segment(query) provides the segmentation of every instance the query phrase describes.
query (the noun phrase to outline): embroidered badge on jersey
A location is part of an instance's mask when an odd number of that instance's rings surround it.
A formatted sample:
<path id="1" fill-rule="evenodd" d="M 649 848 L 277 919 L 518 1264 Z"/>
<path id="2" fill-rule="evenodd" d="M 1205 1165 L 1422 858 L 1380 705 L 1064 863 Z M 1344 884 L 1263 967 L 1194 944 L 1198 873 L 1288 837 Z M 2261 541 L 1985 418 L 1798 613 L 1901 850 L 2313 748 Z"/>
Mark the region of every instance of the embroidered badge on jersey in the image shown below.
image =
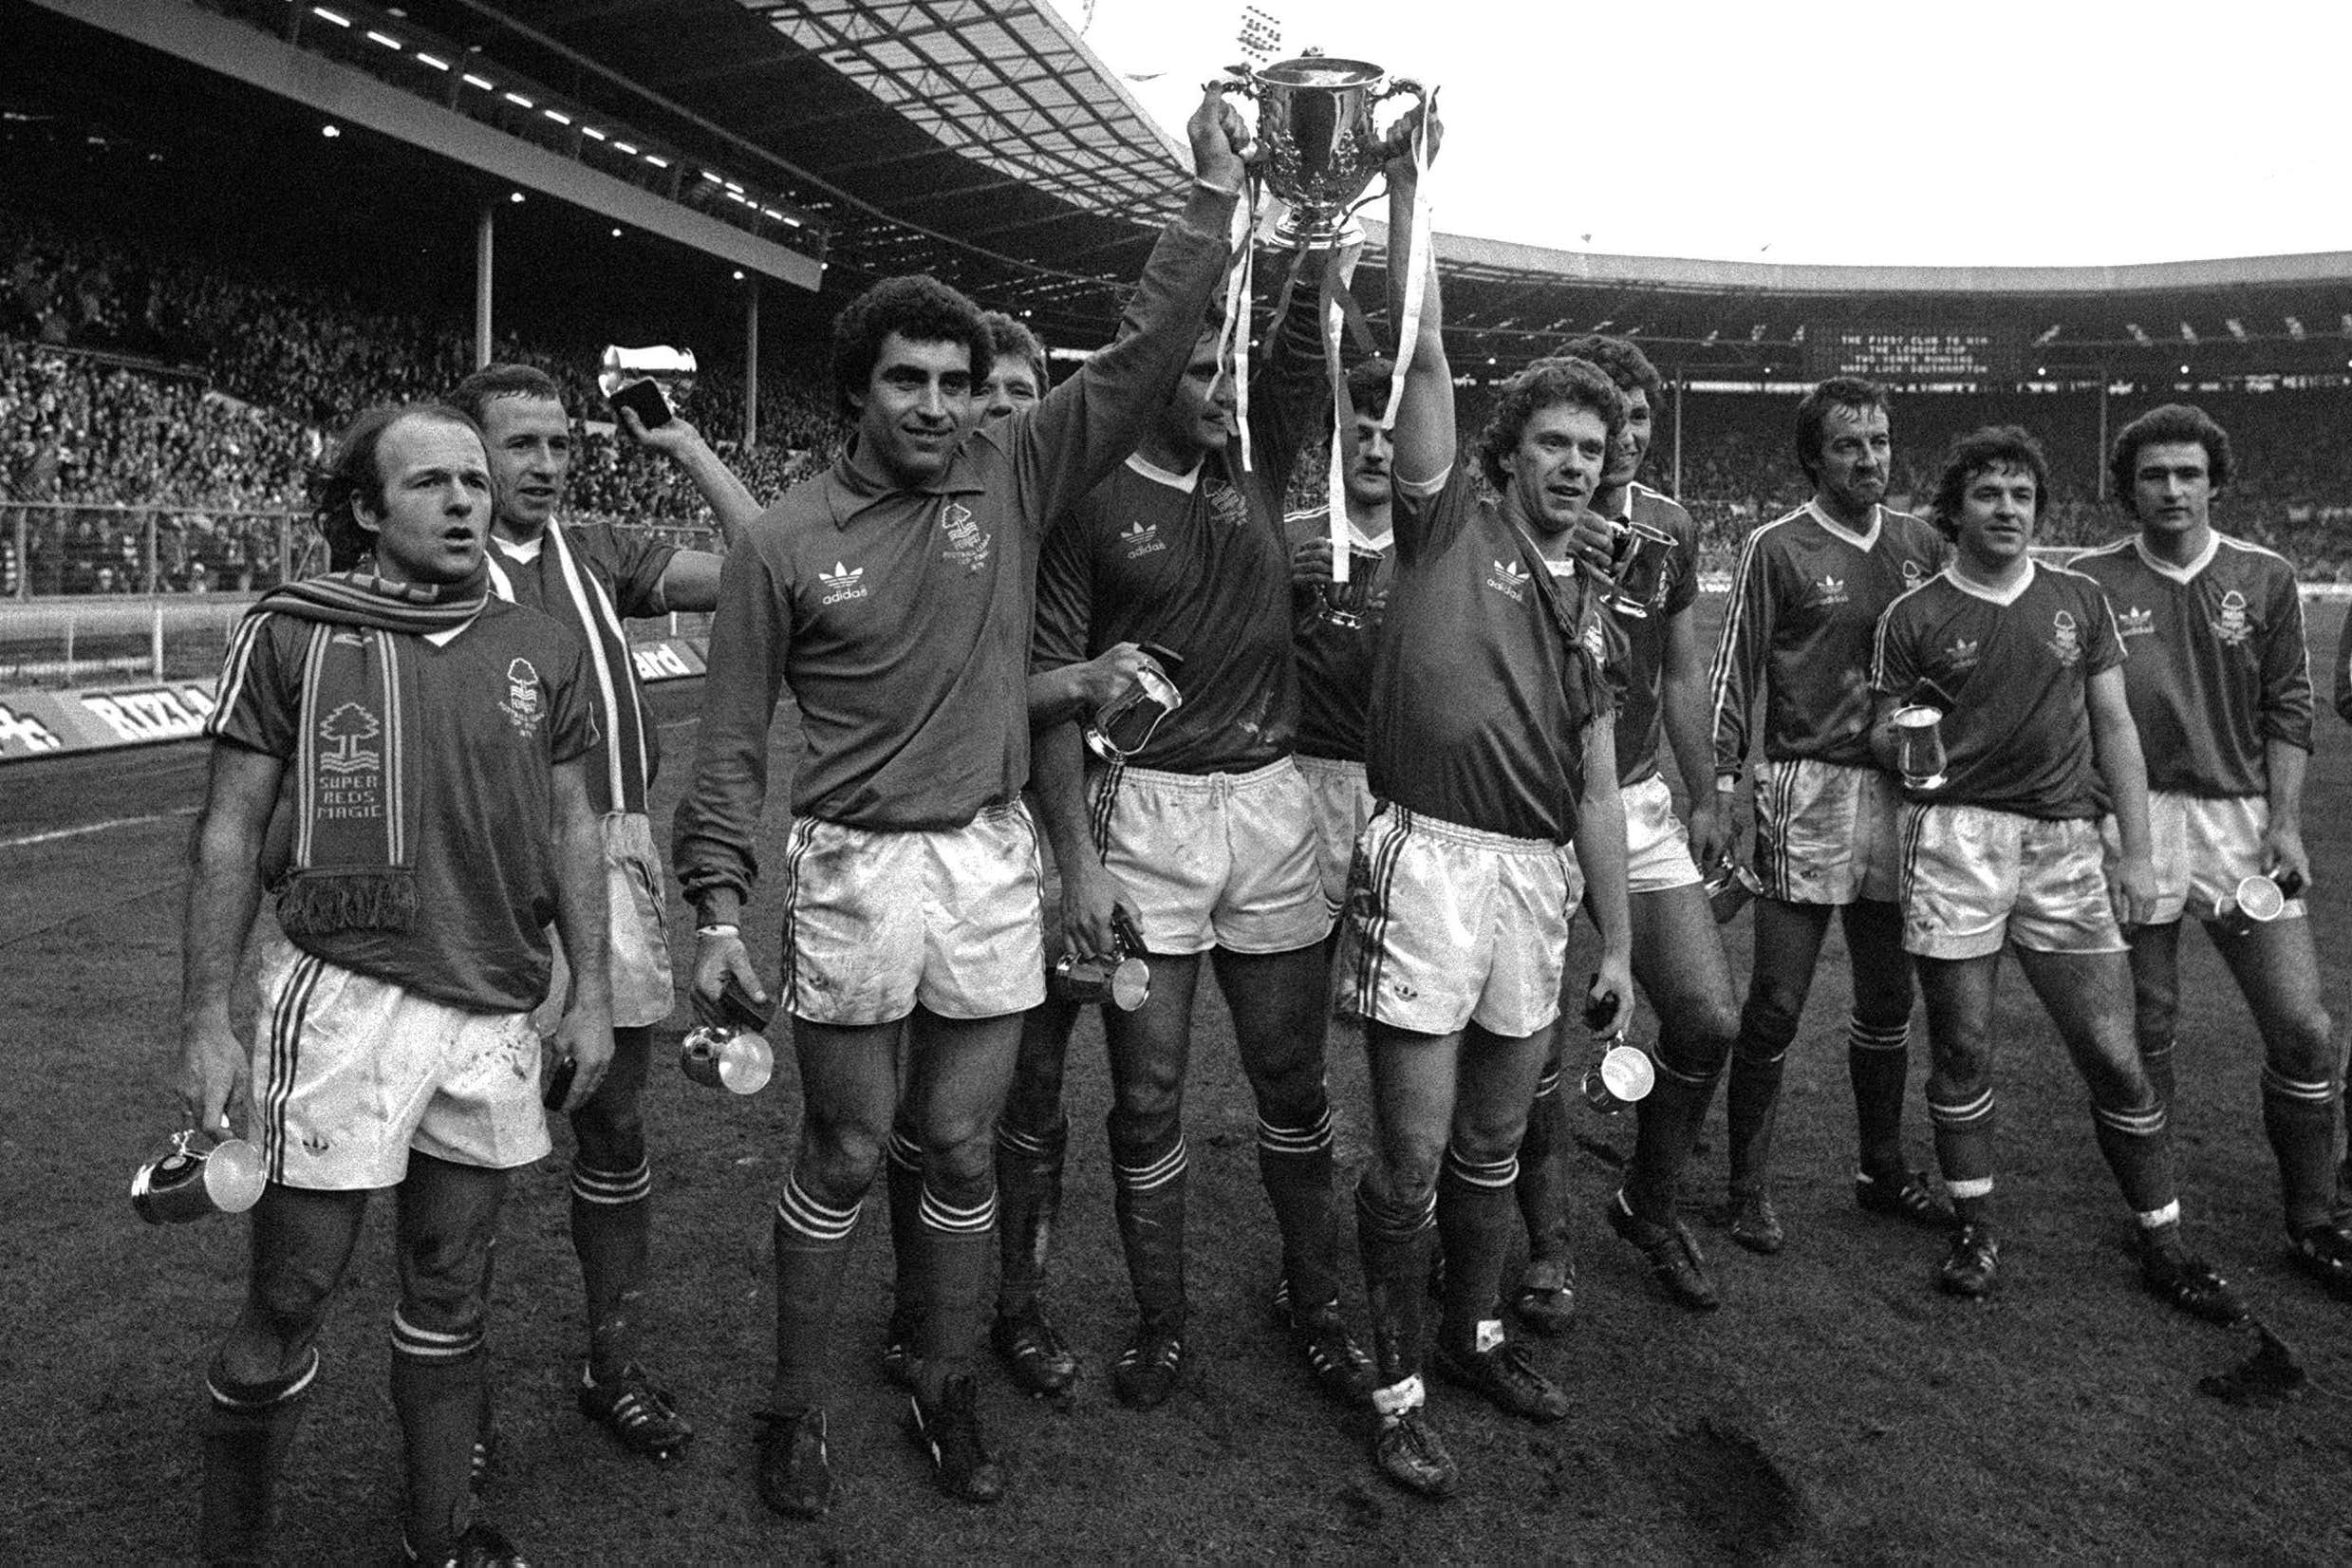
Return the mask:
<path id="1" fill-rule="evenodd" d="M 949 501 L 943 512 L 943 526 L 948 541 L 944 553 L 945 558 L 964 567 L 968 573 L 978 574 L 985 567 L 993 541 L 992 536 L 980 531 L 973 519 L 974 513 L 961 502 Z"/>
<path id="2" fill-rule="evenodd" d="M 508 686 L 507 697 L 501 707 L 516 730 L 527 739 L 533 736 L 547 712 L 541 690 L 539 674 L 529 661 L 518 657 L 512 661 L 507 673 Z"/>
<path id="3" fill-rule="evenodd" d="M 1151 553 L 1165 551 L 1167 545 L 1158 538 L 1156 525 L 1149 524 L 1139 518 L 1118 533 L 1117 540 L 1126 559 L 1131 561 Z"/>
<path id="4" fill-rule="evenodd" d="M 2081 660 L 2081 652 L 2078 624 L 2070 611 L 2061 609 L 2054 613 L 2052 640 L 2047 644 L 2062 666 L 2071 667 Z"/>
<path id="5" fill-rule="evenodd" d="M 2229 589 L 2221 597 L 2218 618 L 2209 623 L 2224 646 L 2235 647 L 2243 644 L 2250 634 L 2251 628 L 2247 616 L 2247 601 L 2243 593 L 2235 589 Z"/>
<path id="6" fill-rule="evenodd" d="M 1230 526 L 1238 527 L 1247 522 L 1249 513 L 1246 498 L 1238 489 L 1220 480 L 1206 480 L 1204 488 L 1206 500 L 1216 520 Z"/>
<path id="7" fill-rule="evenodd" d="M 2118 623 L 2120 635 L 2126 639 L 2155 635 L 2154 611 L 2135 606 L 2122 610 Z"/>
<path id="8" fill-rule="evenodd" d="M 1899 561 L 1899 569 L 1906 590 L 1915 588 L 1924 580 L 1923 569 L 1917 561 L 1907 557 Z"/>
<path id="9" fill-rule="evenodd" d="M 838 560 L 831 573 L 820 569 L 818 575 L 822 589 L 820 603 L 827 606 L 868 597 L 869 592 L 862 583 L 863 568 L 849 568 Z"/>
<path id="10" fill-rule="evenodd" d="M 1521 563 L 1495 561 L 1485 585 L 1500 591 L 1515 603 L 1523 603 L 1525 590 L 1530 574 Z"/>

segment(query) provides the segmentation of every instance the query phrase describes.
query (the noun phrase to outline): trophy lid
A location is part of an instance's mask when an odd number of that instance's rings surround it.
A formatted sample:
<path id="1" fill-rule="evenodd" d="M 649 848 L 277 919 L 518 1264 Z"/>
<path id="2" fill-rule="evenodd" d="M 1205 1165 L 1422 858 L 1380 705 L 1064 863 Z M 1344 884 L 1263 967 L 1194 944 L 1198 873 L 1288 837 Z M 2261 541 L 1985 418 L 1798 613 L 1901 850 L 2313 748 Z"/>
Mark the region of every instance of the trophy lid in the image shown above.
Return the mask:
<path id="1" fill-rule="evenodd" d="M 1253 73 L 1259 83 L 1285 87 L 1337 88 L 1368 85 L 1378 82 L 1386 75 L 1382 67 L 1368 62 L 1317 55 L 1308 55 L 1264 66 Z"/>
<path id="2" fill-rule="evenodd" d="M 609 398 L 627 383 L 647 377 L 663 380 L 693 377 L 699 368 L 693 352 L 664 345 L 643 347 L 607 345 L 601 358 L 598 384 L 603 395 Z"/>

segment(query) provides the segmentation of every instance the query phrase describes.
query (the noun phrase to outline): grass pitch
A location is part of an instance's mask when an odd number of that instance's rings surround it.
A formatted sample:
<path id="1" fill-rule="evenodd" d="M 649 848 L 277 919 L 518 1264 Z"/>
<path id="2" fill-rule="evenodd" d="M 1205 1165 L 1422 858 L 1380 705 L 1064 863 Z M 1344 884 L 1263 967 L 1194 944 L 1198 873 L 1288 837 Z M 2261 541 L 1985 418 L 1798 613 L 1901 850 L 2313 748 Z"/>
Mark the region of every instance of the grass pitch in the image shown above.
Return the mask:
<path id="1" fill-rule="evenodd" d="M 2235 992 L 2201 937 L 2185 940 L 2178 1142 L 2190 1234 L 2300 1352 L 2315 1387 L 2283 1406 L 2230 1406 L 2196 1390 L 2253 1349 L 2249 1335 L 2191 1323 L 2138 1292 L 2120 1203 L 2093 1145 L 2084 1094 L 2018 976 L 2004 977 L 2001 1152 L 2007 1217 L 2004 1292 L 1985 1307 L 1936 1295 L 1937 1239 L 1863 1217 L 1848 1195 L 1852 1110 L 1843 1063 L 1844 952 L 1834 935 L 1787 1079 L 1780 1163 L 1788 1251 L 1756 1260 L 1700 1225 L 1727 1306 L 1705 1319 L 1673 1309 L 1596 1216 L 1631 1142 L 1631 1122 L 1574 1111 L 1580 1318 L 1568 1338 L 1537 1348 L 1577 1409 L 1549 1428 L 1512 1421 L 1439 1383 L 1432 1404 L 1465 1475 L 1461 1497 L 1434 1506 L 1394 1492 L 1371 1470 L 1358 1420 L 1325 1402 L 1292 1360 L 1265 1308 L 1279 1252 L 1254 1170 L 1254 1116 L 1221 1001 L 1204 985 L 1191 1090 L 1193 1366 L 1169 1407 L 1141 1415 L 1112 1402 L 1105 1371 L 1129 1318 L 1100 1129 L 1109 1100 L 1095 1023 L 1073 1045 L 1070 1191 L 1049 1298 L 1087 1362 L 1074 1400 L 1035 1403 L 985 1371 L 983 1416 L 1007 1457 L 1013 1493 L 999 1508 L 969 1510 L 937 1497 L 871 1354 L 887 1309 L 887 1248 L 877 1192 L 856 1255 L 838 1345 L 832 1440 L 844 1495 L 831 1520 L 798 1526 L 767 1514 L 753 1490 L 752 1424 L 770 1350 L 767 1214 L 790 1154 L 799 1106 L 788 1052 L 772 1087 L 748 1103 L 696 1087 L 658 1062 L 647 1104 L 657 1177 L 657 1367 L 700 1431 L 694 1453 L 668 1468 L 627 1458 L 575 1413 L 580 1291 L 566 1232 L 565 1147 L 514 1184 L 491 1335 L 503 1452 L 484 1506 L 542 1563 L 1264 1559 L 1461 1561 L 2341 1560 L 2352 1553 L 2350 1305 L 2330 1300 L 2284 1265 L 2273 1166 L 2258 1127 L 2258 1045 Z M 0 1559 L 139 1563 L 185 1559 L 193 1536 L 200 1367 L 239 1299 L 245 1239 L 233 1221 L 151 1231 L 123 1201 L 129 1173 L 177 1120 L 161 1080 L 175 1046 L 182 853 L 203 754 L 182 748 L 0 768 L 0 1028 L 13 1065 L 0 1092 L 1 1400 L 14 1448 Z M 284 1561 L 387 1561 L 397 1537 L 398 1453 L 383 1384 L 393 1275 L 382 1204 L 322 1343 L 327 1364 L 284 1488 Z M 2352 945 L 2352 733 L 2325 715 L 2309 793 L 2313 918 L 2338 1016 Z M 1367 1114 L 1361 1050 L 1337 1030 L 1331 1048 L 1345 1181 L 1363 1157 Z M 692 758 L 691 696 L 661 698 L 671 760 L 653 801 L 663 831 Z M 1695 1161 L 1688 1191 L 1704 1202 L 1722 1187 L 1719 1148 Z M 2313 647 L 2333 648 L 2342 611 L 2315 607 Z M 1746 973 L 1746 920 L 1727 929 L 1736 977 Z M 1926 1119 L 1914 1092 L 1908 1142 L 1929 1163 Z"/>

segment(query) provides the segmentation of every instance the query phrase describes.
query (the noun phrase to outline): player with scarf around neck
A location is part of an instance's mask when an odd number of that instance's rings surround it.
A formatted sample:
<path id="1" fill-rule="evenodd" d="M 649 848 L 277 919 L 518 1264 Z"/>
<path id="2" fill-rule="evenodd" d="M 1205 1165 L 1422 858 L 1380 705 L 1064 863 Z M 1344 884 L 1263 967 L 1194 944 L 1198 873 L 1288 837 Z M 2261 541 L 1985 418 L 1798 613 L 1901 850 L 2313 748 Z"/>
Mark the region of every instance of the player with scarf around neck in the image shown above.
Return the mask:
<path id="1" fill-rule="evenodd" d="M 551 968 L 551 923 L 583 967 L 553 1045 L 574 1060 L 573 1103 L 594 1093 L 611 1053 L 602 859 L 583 762 L 596 737 L 581 645 L 550 619 L 488 598 L 482 563 L 491 488 L 478 431 L 455 408 L 422 406 L 365 413 L 343 441 L 321 495 L 320 519 L 336 559 L 358 569 L 269 595 L 233 638 L 220 683 L 208 794 L 193 838 L 178 1095 L 193 1125 L 222 1132 L 235 1120 L 261 1148 L 271 1179 L 252 1215 L 247 1299 L 207 1369 L 198 1555 L 206 1561 L 268 1558 L 274 1482 L 320 1365 L 315 1341 L 376 1188 L 398 1189 L 401 1292 L 392 1318 L 391 1397 L 405 1441 L 404 1552 L 409 1562 L 517 1562 L 511 1541 L 472 1516 L 471 1470 L 489 1418 L 483 1357 L 490 1263 L 508 1172 L 550 1151 L 531 1011 L 546 994 Z M 230 997 L 266 885 L 277 888 L 283 921 L 255 939 L 259 999 L 250 1057 L 232 1025 Z"/>

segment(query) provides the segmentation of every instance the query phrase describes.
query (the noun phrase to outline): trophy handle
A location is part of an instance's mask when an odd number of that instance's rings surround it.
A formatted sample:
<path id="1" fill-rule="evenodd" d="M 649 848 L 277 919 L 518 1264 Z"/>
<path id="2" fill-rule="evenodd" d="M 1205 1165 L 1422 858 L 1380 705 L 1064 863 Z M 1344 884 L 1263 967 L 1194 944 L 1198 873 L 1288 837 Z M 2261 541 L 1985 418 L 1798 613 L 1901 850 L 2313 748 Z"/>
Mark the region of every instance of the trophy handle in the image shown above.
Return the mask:
<path id="1" fill-rule="evenodd" d="M 1204 84 L 1204 91 L 1239 95 L 1255 99 L 1256 85 L 1245 65 L 1227 66 L 1228 75 Z"/>

